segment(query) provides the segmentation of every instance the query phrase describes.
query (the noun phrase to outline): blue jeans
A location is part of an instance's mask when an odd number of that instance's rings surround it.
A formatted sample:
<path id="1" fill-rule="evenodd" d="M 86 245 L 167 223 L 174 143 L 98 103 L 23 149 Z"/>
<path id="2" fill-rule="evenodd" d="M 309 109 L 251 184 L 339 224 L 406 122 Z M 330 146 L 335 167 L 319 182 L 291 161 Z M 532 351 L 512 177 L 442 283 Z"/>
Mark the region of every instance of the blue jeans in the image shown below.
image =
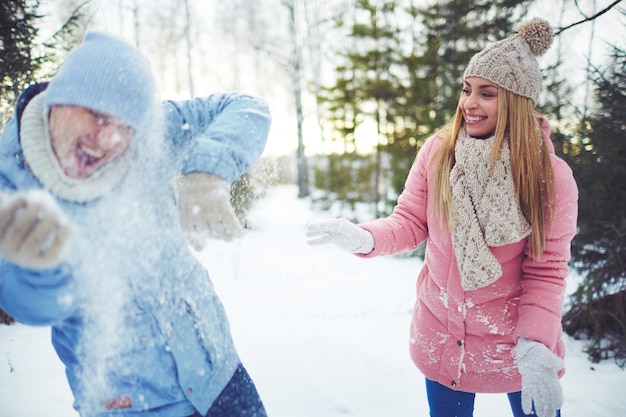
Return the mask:
<path id="1" fill-rule="evenodd" d="M 243 366 L 240 363 L 232 378 L 218 397 L 213 403 L 205 417 L 267 417 L 266 411 L 254 384 L 252 380 Z M 197 412 L 190 417 L 204 417 Z"/>
<path id="2" fill-rule="evenodd" d="M 475 393 L 471 393 L 453 390 L 432 380 L 426 379 L 426 388 L 431 417 L 473 417 Z M 512 411 L 514 417 L 521 417 L 530 416 L 523 412 L 521 404 L 521 391 L 507 394 Z M 555 417 L 560 417 L 560 410 L 558 410 Z M 534 412 L 529 415 L 535 415 Z"/>

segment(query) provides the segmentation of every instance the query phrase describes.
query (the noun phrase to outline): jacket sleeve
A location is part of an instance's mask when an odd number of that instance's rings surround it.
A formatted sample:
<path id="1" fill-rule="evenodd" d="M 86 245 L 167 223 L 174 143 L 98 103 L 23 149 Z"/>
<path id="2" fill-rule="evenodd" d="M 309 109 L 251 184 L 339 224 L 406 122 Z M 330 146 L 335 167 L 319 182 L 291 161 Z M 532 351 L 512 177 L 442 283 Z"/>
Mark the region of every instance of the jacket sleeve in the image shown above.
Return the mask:
<path id="1" fill-rule="evenodd" d="M 433 145 L 437 141 L 435 137 L 431 137 L 420 150 L 407 178 L 404 189 L 400 196 L 392 214 L 386 218 L 367 223 L 363 223 L 358 226 L 371 232 L 374 238 L 374 249 L 366 255 L 356 254 L 360 257 L 371 257 L 394 254 L 415 249 L 428 237 L 427 212 L 427 191 L 428 187 L 427 172 Z"/>
<path id="2" fill-rule="evenodd" d="M 268 106 L 262 99 L 248 95 L 237 93 L 215 94 L 208 97 L 176 102 L 172 101 L 164 102 L 165 134 L 173 152 L 180 153 L 182 174 L 193 172 L 204 172 L 219 176 L 231 182 L 244 173 L 258 160 L 265 146 L 270 126 L 270 115 Z"/>
<path id="3" fill-rule="evenodd" d="M 31 325 L 50 325 L 61 322 L 74 313 L 76 302 L 73 294 L 71 276 L 64 265 L 45 270 L 39 270 L 23 268 L 9 262 L 0 256 L 0 308 L 20 323 Z"/>
<path id="4" fill-rule="evenodd" d="M 519 303 L 519 320 L 515 333 L 516 338 L 522 337 L 541 342 L 553 351 L 560 339 L 562 331 L 561 317 L 566 287 L 566 279 L 569 273 L 568 263 L 571 257 L 571 242 L 576 232 L 578 205 L 578 189 L 571 170 L 564 161 L 554 157 L 552 159 L 554 175 L 553 218 L 552 226 L 547 235 L 545 248 L 539 260 L 535 261 L 530 255 L 529 247 L 527 247 L 522 266 L 522 293 Z"/>
<path id="5" fill-rule="evenodd" d="M 32 325 L 50 325 L 61 321 L 71 315 L 75 308 L 75 300 L 72 294 L 72 279 L 67 266 L 63 264 L 55 268 L 40 270 L 24 268 L 9 262 L 0 253 L 0 307 L 13 318 L 22 323 Z M 24 167 L 17 138 L 17 123 L 14 117 L 5 128 L 0 144 L 0 193 L 14 193 L 20 184 L 29 184 L 36 185 L 32 176 Z"/>

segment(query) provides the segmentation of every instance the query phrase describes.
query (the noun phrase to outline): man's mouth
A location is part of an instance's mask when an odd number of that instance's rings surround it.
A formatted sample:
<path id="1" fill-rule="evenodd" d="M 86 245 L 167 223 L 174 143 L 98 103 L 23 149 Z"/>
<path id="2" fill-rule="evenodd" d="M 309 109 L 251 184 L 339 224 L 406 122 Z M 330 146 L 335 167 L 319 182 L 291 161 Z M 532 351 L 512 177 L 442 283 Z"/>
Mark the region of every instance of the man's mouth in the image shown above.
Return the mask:
<path id="1" fill-rule="evenodd" d="M 86 166 L 89 166 L 94 164 L 104 157 L 104 153 L 100 150 L 91 148 L 79 143 L 77 147 L 77 155 L 80 163 Z"/>

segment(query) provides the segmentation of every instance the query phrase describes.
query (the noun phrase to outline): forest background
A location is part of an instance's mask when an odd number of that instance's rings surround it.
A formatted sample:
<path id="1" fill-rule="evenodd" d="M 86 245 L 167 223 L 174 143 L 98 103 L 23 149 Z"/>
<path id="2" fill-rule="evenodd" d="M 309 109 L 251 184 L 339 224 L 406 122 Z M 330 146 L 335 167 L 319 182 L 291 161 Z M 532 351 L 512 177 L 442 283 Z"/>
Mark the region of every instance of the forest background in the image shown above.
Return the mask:
<path id="1" fill-rule="evenodd" d="M 555 150 L 572 166 L 580 191 L 579 230 L 573 244 L 572 267 L 581 280 L 564 311 L 563 326 L 570 335 L 587 340 L 586 350 L 592 362 L 612 358 L 624 369 L 626 363 L 626 149 L 626 11 L 622 0 L 234 0 L 213 1 L 197 0 L 3 0 L 0 6 L 0 128 L 11 118 L 18 94 L 31 82 L 49 79 L 55 73 L 69 50 L 80 42 L 86 30 L 97 29 L 114 33 L 135 44 L 150 57 L 164 98 L 181 99 L 230 90 L 248 91 L 266 98 L 272 108 L 273 124 L 264 160 L 233 188 L 233 200 L 243 221 L 247 209 L 271 182 L 296 182 L 299 197 L 322 209 L 339 204 L 347 217 L 360 222 L 390 213 L 419 147 L 451 117 L 459 97 L 462 73 L 471 56 L 490 42 L 512 35 L 517 24 L 536 15 L 547 19 L 556 31 L 552 49 L 540 61 L 544 76 L 544 89 L 537 108 L 552 122 Z M 1 321 L 10 322 L 10 317 L 0 316 Z"/>

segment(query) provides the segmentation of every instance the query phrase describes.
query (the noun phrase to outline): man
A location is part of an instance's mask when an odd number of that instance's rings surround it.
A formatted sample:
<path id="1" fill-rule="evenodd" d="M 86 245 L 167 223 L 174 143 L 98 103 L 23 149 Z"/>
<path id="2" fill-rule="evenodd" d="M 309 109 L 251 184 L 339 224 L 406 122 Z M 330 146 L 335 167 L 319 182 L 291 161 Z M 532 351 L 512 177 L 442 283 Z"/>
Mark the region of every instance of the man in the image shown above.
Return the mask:
<path id="1" fill-rule="evenodd" d="M 119 39 L 93 31 L 69 55 L 56 76 L 49 83 L 30 86 L 18 99 L 16 116 L 6 125 L 0 144 L 0 307 L 20 322 L 32 325 L 52 325 L 52 345 L 65 365 L 67 377 L 75 398 L 74 406 L 82 416 L 116 415 L 133 416 L 266 416 L 263 404 L 235 349 L 225 313 L 206 272 L 188 248 L 188 242 L 199 251 L 210 236 L 230 240 L 243 232 L 230 204 L 230 183 L 250 168 L 263 151 L 270 124 L 268 108 L 262 100 L 242 94 L 217 94 L 182 102 L 158 102 L 149 62 L 137 49 Z"/>

